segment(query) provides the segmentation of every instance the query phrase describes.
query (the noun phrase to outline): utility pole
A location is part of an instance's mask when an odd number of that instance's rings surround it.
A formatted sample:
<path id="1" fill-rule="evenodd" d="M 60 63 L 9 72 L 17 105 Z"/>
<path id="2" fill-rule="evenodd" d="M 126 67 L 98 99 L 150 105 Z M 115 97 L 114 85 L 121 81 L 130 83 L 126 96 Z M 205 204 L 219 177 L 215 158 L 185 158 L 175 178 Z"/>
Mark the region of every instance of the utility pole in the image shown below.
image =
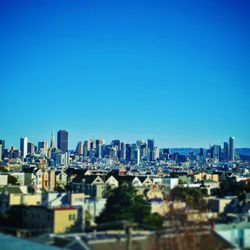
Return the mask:
<path id="1" fill-rule="evenodd" d="M 126 229 L 127 240 L 126 244 L 127 242 L 126 246 L 126 250 L 132 250 L 132 230 L 133 226 L 132 224 L 128 224 L 125 229 Z"/>

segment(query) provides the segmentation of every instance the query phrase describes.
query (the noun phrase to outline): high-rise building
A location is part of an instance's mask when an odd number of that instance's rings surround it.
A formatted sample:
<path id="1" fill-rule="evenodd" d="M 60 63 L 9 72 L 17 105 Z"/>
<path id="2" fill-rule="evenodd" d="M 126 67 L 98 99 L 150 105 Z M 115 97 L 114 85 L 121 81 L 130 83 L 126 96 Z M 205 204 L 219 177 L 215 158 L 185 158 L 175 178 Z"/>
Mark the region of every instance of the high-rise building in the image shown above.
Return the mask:
<path id="1" fill-rule="evenodd" d="M 68 150 L 68 132 L 65 130 L 59 130 L 57 134 L 57 145 L 58 149 L 59 149 L 63 152 L 67 152 Z"/>
<path id="2" fill-rule="evenodd" d="M 20 140 L 20 147 L 21 155 L 22 157 L 26 157 L 28 153 L 28 138 L 26 137 L 22 137 Z"/>
<path id="3" fill-rule="evenodd" d="M 132 159 L 130 158 L 131 152 L 131 145 L 130 144 L 126 144 L 125 146 L 126 150 L 126 161 L 128 162 Z"/>
<path id="4" fill-rule="evenodd" d="M 140 165 L 140 149 L 137 147 L 136 146 L 135 153 L 135 161 L 136 165 Z"/>
<path id="5" fill-rule="evenodd" d="M 125 143 L 123 142 L 121 142 L 120 158 L 120 160 L 125 160 L 126 158 L 126 150 Z"/>
<path id="6" fill-rule="evenodd" d="M 234 137 L 230 137 L 229 140 L 229 161 L 234 161 L 235 159 L 235 139 Z"/>
<path id="7" fill-rule="evenodd" d="M 220 161 L 221 157 L 221 147 L 218 145 L 213 145 L 213 147 L 211 147 L 211 158 L 212 158 L 216 160 Z"/>
<path id="8" fill-rule="evenodd" d="M 95 155 L 97 158 L 102 158 L 103 154 L 103 152 L 104 144 L 98 144 L 100 143 L 96 144 Z"/>
<path id="9" fill-rule="evenodd" d="M 96 147 L 96 141 L 94 139 L 90 139 L 89 144 L 90 149 L 94 150 Z"/>
<path id="10" fill-rule="evenodd" d="M 95 142 L 96 154 L 98 158 L 101 158 L 103 146 L 105 143 L 105 141 L 101 139 L 97 139 Z"/>
<path id="11" fill-rule="evenodd" d="M 120 140 L 116 139 L 117 140 L 113 140 L 111 144 L 112 146 L 117 148 L 117 157 L 120 158 L 121 143 Z"/>
<path id="12" fill-rule="evenodd" d="M 38 142 L 38 150 L 39 152 L 44 151 L 48 151 L 48 142 L 46 141 L 40 141 L 42 142 Z"/>
<path id="13" fill-rule="evenodd" d="M 35 152 L 35 145 L 32 143 L 28 143 L 28 154 L 34 154 Z"/>
<path id="14" fill-rule="evenodd" d="M 144 145 L 143 143 L 140 147 L 140 155 L 141 159 L 146 159 L 147 157 L 147 145 L 144 141 Z"/>
<path id="15" fill-rule="evenodd" d="M 50 147 L 51 149 L 56 148 L 55 141 L 54 131 L 53 133 L 52 131 L 51 140 Z"/>
<path id="16" fill-rule="evenodd" d="M 136 145 L 135 143 L 131 145 L 130 158 L 131 161 L 136 161 L 137 159 L 136 160 L 137 156 L 136 153 L 137 155 L 137 148 L 138 150 L 137 143 Z"/>
<path id="17" fill-rule="evenodd" d="M 89 150 L 90 148 L 89 141 L 85 140 L 87 141 L 84 141 L 83 152 L 84 156 L 88 156 Z"/>
<path id="18" fill-rule="evenodd" d="M 81 141 L 79 141 L 77 147 L 76 146 L 76 151 L 78 155 L 83 155 L 83 142 Z"/>
<path id="19" fill-rule="evenodd" d="M 228 161 L 229 157 L 229 144 L 226 142 L 224 142 L 223 153 L 223 159 L 224 161 Z"/>
<path id="20" fill-rule="evenodd" d="M 3 156 L 5 148 L 5 140 L 0 140 L 1 150 L 0 151 L 0 155 Z"/>
<path id="21" fill-rule="evenodd" d="M 162 155 L 163 159 L 168 160 L 170 156 L 170 152 L 169 148 L 163 148 L 162 151 Z"/>
<path id="22" fill-rule="evenodd" d="M 113 140 L 112 142 L 112 146 L 117 146 L 118 152 L 121 148 L 121 145 L 120 140 L 116 139 L 118 140 Z"/>
<path id="23" fill-rule="evenodd" d="M 154 140 L 152 139 L 148 139 L 148 159 L 149 161 L 153 161 L 154 159 Z"/>
<path id="24" fill-rule="evenodd" d="M 160 151 L 158 147 L 155 147 L 154 150 L 154 160 L 156 160 L 160 158 Z"/>

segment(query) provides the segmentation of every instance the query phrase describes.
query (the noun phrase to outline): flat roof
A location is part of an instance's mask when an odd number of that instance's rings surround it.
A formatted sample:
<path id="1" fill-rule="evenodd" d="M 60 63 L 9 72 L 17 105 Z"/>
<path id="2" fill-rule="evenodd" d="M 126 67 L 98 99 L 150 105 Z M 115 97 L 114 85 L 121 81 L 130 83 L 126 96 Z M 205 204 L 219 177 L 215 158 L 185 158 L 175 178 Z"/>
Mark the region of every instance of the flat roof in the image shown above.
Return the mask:
<path id="1" fill-rule="evenodd" d="M 57 250 L 61 248 L 43 244 L 28 240 L 8 235 L 2 234 L 0 232 L 0 235 L 1 249 L 8 250 L 13 250 L 13 249 L 17 250 L 21 250 L 25 249 L 26 250 L 45 250 L 43 249 L 50 250 Z"/>

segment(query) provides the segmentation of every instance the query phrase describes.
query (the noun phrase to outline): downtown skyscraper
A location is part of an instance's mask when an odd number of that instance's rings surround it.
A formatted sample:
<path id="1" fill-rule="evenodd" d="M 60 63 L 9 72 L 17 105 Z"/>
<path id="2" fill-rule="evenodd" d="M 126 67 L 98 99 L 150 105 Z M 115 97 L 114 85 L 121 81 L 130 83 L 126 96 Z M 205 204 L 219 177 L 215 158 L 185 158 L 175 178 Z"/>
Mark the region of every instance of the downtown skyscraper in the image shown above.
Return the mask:
<path id="1" fill-rule="evenodd" d="M 65 130 L 59 130 L 57 134 L 57 148 L 61 150 L 63 152 L 67 152 L 68 150 L 68 132 Z"/>
<path id="2" fill-rule="evenodd" d="M 229 161 L 234 161 L 235 159 L 235 139 L 234 137 L 230 137 L 229 140 Z"/>
<path id="3" fill-rule="evenodd" d="M 20 140 L 20 147 L 21 155 L 22 157 L 26 157 L 28 153 L 28 138 L 26 137 L 22 137 Z"/>

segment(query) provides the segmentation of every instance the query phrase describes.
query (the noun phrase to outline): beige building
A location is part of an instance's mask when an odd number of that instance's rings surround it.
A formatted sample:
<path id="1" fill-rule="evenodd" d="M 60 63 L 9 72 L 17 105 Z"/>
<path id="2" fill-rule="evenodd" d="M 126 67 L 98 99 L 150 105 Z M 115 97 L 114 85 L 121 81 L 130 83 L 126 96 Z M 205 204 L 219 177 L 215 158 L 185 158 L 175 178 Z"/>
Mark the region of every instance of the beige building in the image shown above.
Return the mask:
<path id="1" fill-rule="evenodd" d="M 204 180 L 208 180 L 216 182 L 220 181 L 219 180 L 219 175 L 215 173 L 216 174 L 212 174 L 204 172 L 202 172 L 194 174 L 194 181 L 197 182 Z"/>
<path id="2" fill-rule="evenodd" d="M 81 228 L 82 219 L 79 215 L 78 209 L 73 207 L 55 208 L 48 208 L 40 206 L 13 206 L 10 211 L 10 216 L 12 217 L 19 216 L 19 227 L 27 230 L 33 233 L 39 232 L 40 233 L 46 233 L 51 232 L 57 234 L 75 231 Z M 14 228 L 17 225 L 13 225 Z"/>
<path id="3" fill-rule="evenodd" d="M 53 170 L 45 170 L 42 177 L 42 190 L 50 191 L 54 191 L 55 190 L 56 178 L 55 171 Z"/>

